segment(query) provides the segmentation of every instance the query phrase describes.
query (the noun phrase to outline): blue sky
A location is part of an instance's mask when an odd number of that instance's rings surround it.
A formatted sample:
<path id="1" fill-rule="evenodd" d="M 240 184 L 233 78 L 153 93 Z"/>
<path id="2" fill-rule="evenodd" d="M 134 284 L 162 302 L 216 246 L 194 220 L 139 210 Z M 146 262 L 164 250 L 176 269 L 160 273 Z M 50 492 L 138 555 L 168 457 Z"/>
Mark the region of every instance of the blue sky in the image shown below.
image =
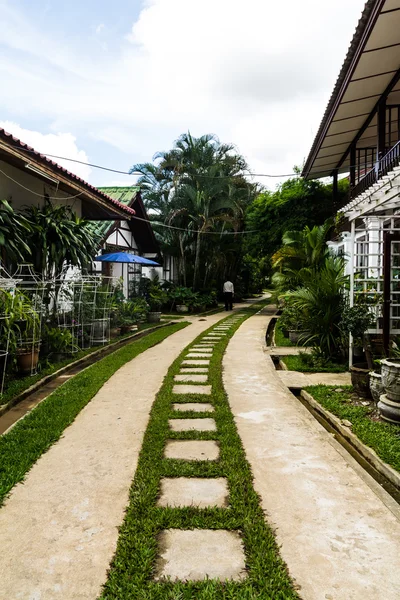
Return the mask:
<path id="1" fill-rule="evenodd" d="M 262 0 L 179 0 L 68 0 L 0 0 L 0 75 L 2 83 L 0 98 L 0 125 L 41 151 L 66 156 L 125 170 L 135 163 L 150 160 L 157 150 L 167 150 L 182 132 L 189 130 L 195 135 L 214 132 L 222 141 L 235 143 L 247 159 L 253 171 L 272 173 L 290 172 L 294 164 L 301 164 L 310 147 L 364 4 L 363 0 L 337 0 L 334 4 L 313 0 L 274 3 Z M 123 184 L 133 179 L 69 163 L 68 167 L 95 185 Z"/>

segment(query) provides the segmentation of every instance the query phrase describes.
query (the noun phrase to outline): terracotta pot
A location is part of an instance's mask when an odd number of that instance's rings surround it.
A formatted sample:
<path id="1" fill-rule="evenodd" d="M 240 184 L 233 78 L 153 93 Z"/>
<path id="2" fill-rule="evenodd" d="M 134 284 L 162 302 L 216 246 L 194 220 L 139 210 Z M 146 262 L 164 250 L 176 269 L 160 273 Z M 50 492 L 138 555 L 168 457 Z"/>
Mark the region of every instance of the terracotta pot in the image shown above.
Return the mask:
<path id="1" fill-rule="evenodd" d="M 39 347 L 33 349 L 23 348 L 17 350 L 16 358 L 19 372 L 26 374 L 30 374 L 35 372 L 37 367 L 39 356 Z"/>
<path id="2" fill-rule="evenodd" d="M 368 363 L 356 363 L 350 367 L 352 385 L 355 393 L 357 393 L 359 397 L 367 398 L 371 398 L 371 394 L 369 384 L 369 374 Z"/>

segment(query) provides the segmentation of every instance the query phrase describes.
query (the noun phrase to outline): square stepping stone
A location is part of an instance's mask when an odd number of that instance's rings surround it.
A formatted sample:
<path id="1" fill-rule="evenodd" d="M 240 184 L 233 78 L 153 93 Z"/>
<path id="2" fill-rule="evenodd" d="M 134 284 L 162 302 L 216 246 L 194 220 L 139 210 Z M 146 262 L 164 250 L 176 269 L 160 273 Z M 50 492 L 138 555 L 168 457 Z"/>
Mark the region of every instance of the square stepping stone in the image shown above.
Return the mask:
<path id="1" fill-rule="evenodd" d="M 208 376 L 207 375 L 199 374 L 179 374 L 174 376 L 174 380 L 178 382 L 185 382 L 202 383 L 206 383 L 208 378 Z"/>
<path id="2" fill-rule="evenodd" d="M 190 352 L 199 352 L 208 353 L 212 353 L 213 349 L 214 348 L 208 347 L 197 346 L 190 349 Z"/>
<path id="3" fill-rule="evenodd" d="M 156 562 L 155 579 L 160 580 L 167 578 L 183 581 L 203 581 L 207 579 L 217 579 L 221 581 L 233 580 L 240 581 L 246 577 L 244 548 L 238 532 L 221 530 L 187 530 L 171 529 L 162 531 L 158 538 L 158 558 Z"/>
<path id="4" fill-rule="evenodd" d="M 189 359 L 206 358 L 210 358 L 210 354 L 208 353 L 194 353 L 190 352 L 184 357 Z"/>
<path id="5" fill-rule="evenodd" d="M 182 366 L 207 366 L 210 364 L 210 360 L 200 359 L 196 359 L 198 360 L 183 360 L 182 362 Z"/>
<path id="6" fill-rule="evenodd" d="M 181 374 L 192 373 L 208 373 L 209 369 L 205 367 L 181 367 L 180 372 Z"/>
<path id="7" fill-rule="evenodd" d="M 211 395 L 212 391 L 212 385 L 189 385 L 181 384 L 179 385 L 174 385 L 172 390 L 173 394 L 192 394 Z"/>
<path id="8" fill-rule="evenodd" d="M 196 418 L 192 419 L 169 419 L 169 426 L 171 430 L 176 432 L 191 431 L 217 431 L 215 420 L 211 418 Z"/>
<path id="9" fill-rule="evenodd" d="M 181 477 L 177 478 L 161 478 L 161 493 L 157 505 L 163 507 L 179 507 L 194 506 L 199 508 L 214 507 L 228 507 L 228 502 L 229 492 L 226 478 L 190 478 Z"/>
<path id="10" fill-rule="evenodd" d="M 203 402 L 198 402 L 196 403 L 176 403 L 172 405 L 173 410 L 177 412 L 191 411 L 196 412 L 214 412 L 214 408 L 212 404 Z"/>
<path id="11" fill-rule="evenodd" d="M 213 461 L 219 459 L 219 444 L 214 440 L 167 440 L 164 454 L 165 458 L 192 461 Z"/>

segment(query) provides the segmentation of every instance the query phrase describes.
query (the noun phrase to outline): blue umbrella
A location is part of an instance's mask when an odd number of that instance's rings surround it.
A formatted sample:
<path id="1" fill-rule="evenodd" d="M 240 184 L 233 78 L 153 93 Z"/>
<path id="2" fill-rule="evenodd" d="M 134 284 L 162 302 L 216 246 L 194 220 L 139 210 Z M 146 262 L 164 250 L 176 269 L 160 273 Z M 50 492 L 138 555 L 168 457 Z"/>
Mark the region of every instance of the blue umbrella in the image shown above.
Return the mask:
<path id="1" fill-rule="evenodd" d="M 149 259 L 143 258 L 143 257 L 125 252 L 115 252 L 117 253 L 112 253 L 98 256 L 94 258 L 94 261 L 108 262 L 123 263 L 133 263 L 140 264 L 146 266 L 160 266 L 159 263 Z"/>

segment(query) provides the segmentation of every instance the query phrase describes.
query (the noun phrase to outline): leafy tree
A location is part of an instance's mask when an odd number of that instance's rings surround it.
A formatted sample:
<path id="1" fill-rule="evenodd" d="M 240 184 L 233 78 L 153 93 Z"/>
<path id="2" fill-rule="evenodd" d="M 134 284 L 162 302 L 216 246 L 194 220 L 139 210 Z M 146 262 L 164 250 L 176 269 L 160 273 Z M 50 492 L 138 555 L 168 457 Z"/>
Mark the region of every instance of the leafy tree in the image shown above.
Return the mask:
<path id="1" fill-rule="evenodd" d="M 301 177 L 296 177 L 286 181 L 274 192 L 266 191 L 258 195 L 248 208 L 246 216 L 246 230 L 257 230 L 257 233 L 246 235 L 246 250 L 252 257 L 271 257 L 282 246 L 282 238 L 286 231 L 301 230 L 306 226 L 321 225 L 336 212 L 336 207 L 333 203 L 332 194 L 332 185 L 327 185 L 317 180 L 307 180 Z M 347 196 L 348 190 L 348 179 L 339 180 L 339 194 L 338 203 L 342 203 Z"/>
<path id="2" fill-rule="evenodd" d="M 84 270 L 95 255 L 98 241 L 93 233 L 87 228 L 85 220 L 78 217 L 69 206 L 61 205 L 54 205 L 47 199 L 44 206 L 30 206 L 25 208 L 24 215 L 30 224 L 30 228 L 25 238 L 26 244 L 33 251 L 31 260 L 35 271 L 45 279 L 62 277 L 69 266 L 75 266 Z"/>
<path id="3" fill-rule="evenodd" d="M 24 256 L 31 255 L 30 248 L 25 241 L 31 230 L 31 226 L 28 220 L 22 215 L 15 212 L 11 206 L 5 199 L 0 202 L 0 250 L 3 250 L 3 257 L 10 261 L 17 262 L 23 259 Z"/>
<path id="4" fill-rule="evenodd" d="M 212 285 L 220 285 L 220 280 L 228 275 L 234 278 L 239 268 L 242 251 L 241 233 L 244 229 L 246 209 L 257 193 L 257 187 L 247 182 L 244 176 L 247 168 L 244 158 L 238 154 L 233 144 L 221 144 L 216 136 L 209 134 L 196 138 L 189 133 L 180 136 L 170 151 L 157 153 L 154 158 L 156 163 L 135 165 L 132 169 L 142 174 L 138 182 L 142 189 L 142 195 L 150 216 L 176 229 L 154 226 L 163 249 L 180 259 L 181 282 L 186 285 L 190 282 L 195 290 Z"/>

